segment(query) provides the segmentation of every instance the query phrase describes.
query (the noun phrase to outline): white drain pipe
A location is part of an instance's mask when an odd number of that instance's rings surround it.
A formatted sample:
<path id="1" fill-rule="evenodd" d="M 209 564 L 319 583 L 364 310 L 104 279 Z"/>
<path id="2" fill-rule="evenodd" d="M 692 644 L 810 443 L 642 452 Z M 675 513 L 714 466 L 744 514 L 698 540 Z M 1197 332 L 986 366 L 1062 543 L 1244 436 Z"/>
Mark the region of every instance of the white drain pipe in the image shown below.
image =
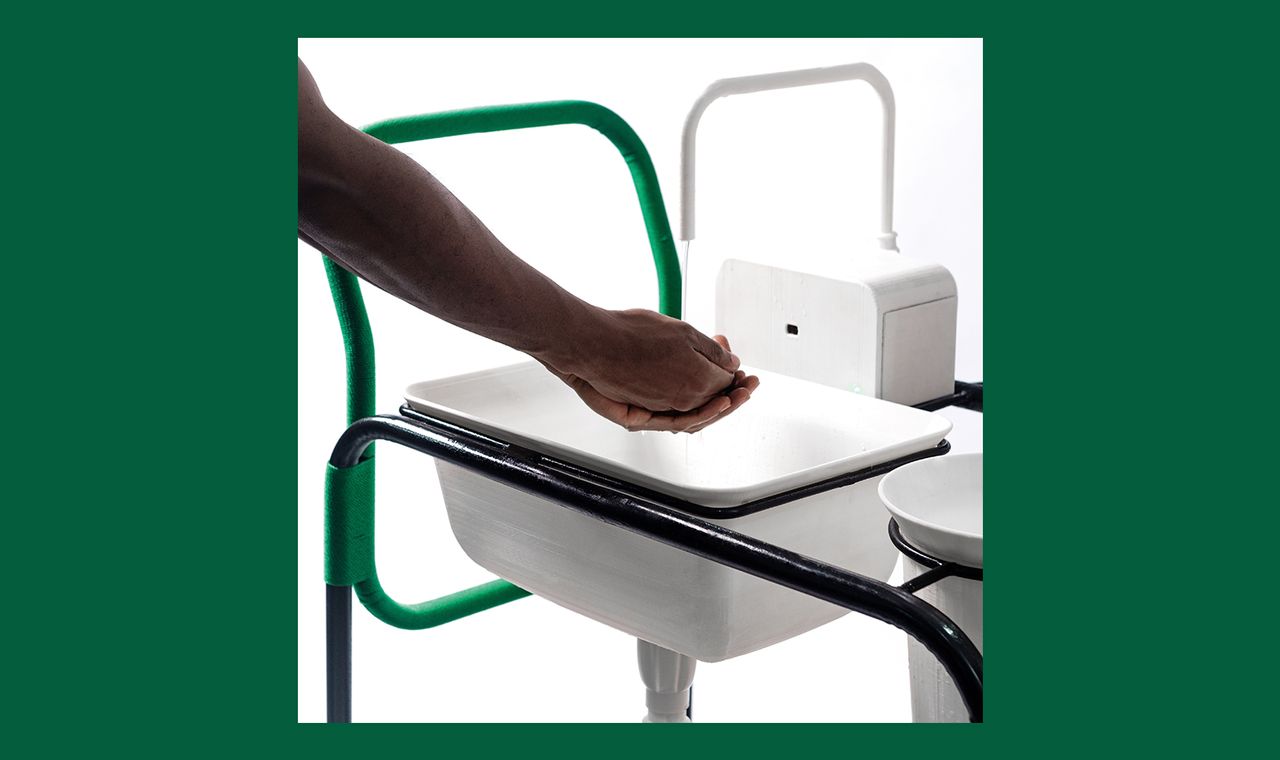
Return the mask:
<path id="1" fill-rule="evenodd" d="M 697 660 L 642 640 L 637 640 L 639 670 L 647 690 L 646 703 L 648 711 L 642 722 L 649 723 L 687 723 L 691 721 L 687 714 L 689 708 L 690 692 Z"/>

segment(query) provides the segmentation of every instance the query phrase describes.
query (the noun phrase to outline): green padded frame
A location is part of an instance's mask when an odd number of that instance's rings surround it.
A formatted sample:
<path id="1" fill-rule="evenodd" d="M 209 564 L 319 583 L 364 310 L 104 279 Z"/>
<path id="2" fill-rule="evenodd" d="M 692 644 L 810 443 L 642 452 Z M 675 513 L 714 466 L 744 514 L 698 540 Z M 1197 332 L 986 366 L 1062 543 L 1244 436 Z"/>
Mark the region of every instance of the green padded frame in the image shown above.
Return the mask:
<path id="1" fill-rule="evenodd" d="M 681 273 L 667 214 L 651 159 L 640 138 L 621 117 L 601 105 L 584 101 L 553 101 L 467 109 L 392 119 L 369 125 L 363 131 L 389 144 L 394 144 L 468 134 L 572 124 L 589 126 L 607 137 L 626 160 L 638 198 L 657 273 L 660 312 L 679 319 L 681 312 Z M 432 627 L 529 595 L 527 591 L 500 579 L 426 602 L 405 605 L 387 596 L 377 578 L 374 550 L 374 466 L 372 445 L 359 464 L 348 468 L 327 467 L 325 499 L 325 582 L 335 586 L 353 586 L 361 603 L 377 618 L 395 627 L 414 630 Z M 344 341 L 346 357 L 348 424 L 375 414 L 375 370 L 373 337 L 357 277 L 325 256 L 324 262 Z"/>

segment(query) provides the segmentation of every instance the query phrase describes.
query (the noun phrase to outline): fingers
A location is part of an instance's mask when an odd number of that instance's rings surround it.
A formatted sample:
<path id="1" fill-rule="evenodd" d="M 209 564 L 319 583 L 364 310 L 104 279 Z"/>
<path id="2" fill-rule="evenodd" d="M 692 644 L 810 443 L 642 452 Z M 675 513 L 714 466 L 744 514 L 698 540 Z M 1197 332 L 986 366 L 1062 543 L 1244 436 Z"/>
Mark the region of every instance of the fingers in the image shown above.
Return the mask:
<path id="1" fill-rule="evenodd" d="M 726 394 L 718 395 L 706 404 L 692 412 L 680 414 L 654 414 L 647 420 L 635 427 L 627 428 L 635 430 L 660 430 L 675 432 L 695 433 L 725 417 L 746 403 L 759 385 L 759 379 L 755 376 L 747 376 L 744 371 L 739 370 L 734 377 L 734 387 Z"/>
<path id="2" fill-rule="evenodd" d="M 562 379 L 574 390 L 587 407 L 597 414 L 631 432 L 648 430 L 675 432 L 684 432 L 694 428 L 700 429 L 724 414 L 735 403 L 730 396 L 718 395 L 696 410 L 688 413 L 672 414 L 659 414 L 640 407 L 612 400 L 601 394 L 581 378 L 561 375 Z"/>
<path id="3" fill-rule="evenodd" d="M 696 330 L 692 330 L 693 346 L 695 350 L 721 369 L 731 374 L 737 371 L 740 366 L 740 360 L 728 348 L 728 341 L 722 336 L 713 339 Z"/>
<path id="4" fill-rule="evenodd" d="M 722 343 L 688 327 L 690 344 L 698 356 L 707 361 L 697 361 L 696 366 L 688 369 L 689 374 L 679 394 L 669 401 L 671 411 L 680 412 L 701 409 L 709 399 L 721 395 L 732 382 L 733 377 L 740 364 L 739 358 L 724 348 Z"/>
<path id="5" fill-rule="evenodd" d="M 544 366 L 572 388 L 587 406 L 602 417 L 631 431 L 697 432 L 745 404 L 759 385 L 759 379 L 740 369 L 740 361 L 732 352 L 728 339 L 722 335 L 709 337 L 685 325 L 690 335 L 692 348 L 708 362 L 699 364 L 698 379 L 688 378 L 676 402 L 658 400 L 656 407 L 653 399 L 629 398 L 630 393 L 620 393 L 618 388 L 598 387 L 581 376 L 559 372 L 544 361 Z M 674 403 L 686 406 L 667 406 Z"/>
<path id="6" fill-rule="evenodd" d="M 734 404 L 728 395 L 717 395 L 693 412 L 670 414 L 654 413 L 642 407 L 613 400 L 600 393 L 582 378 L 551 371 L 566 383 L 593 412 L 631 432 L 650 430 L 658 431 L 681 432 L 708 424 Z"/>
<path id="7" fill-rule="evenodd" d="M 722 419 L 746 403 L 759 385 L 759 379 L 755 376 L 746 376 L 742 370 L 735 374 L 735 386 L 726 394 L 716 396 L 694 411 L 682 413 L 655 413 L 640 407 L 611 400 L 598 393 L 586 383 L 575 378 L 570 384 L 587 406 L 599 415 L 631 432 L 644 431 L 656 431 L 696 433 L 709 425 Z"/>
<path id="8" fill-rule="evenodd" d="M 759 379 L 755 376 L 746 376 L 744 372 L 740 370 L 735 376 L 735 386 L 727 395 L 731 402 L 730 407 L 711 420 L 699 424 L 686 430 L 690 434 L 698 432 L 709 425 L 723 419 L 746 403 L 759 385 Z"/>
<path id="9" fill-rule="evenodd" d="M 645 421 L 634 427 L 628 426 L 628 430 L 646 430 L 674 432 L 684 432 L 690 428 L 708 424 L 733 405 L 730 398 L 726 396 L 716 396 L 699 408 L 691 412 L 670 414 L 653 414 Z"/>

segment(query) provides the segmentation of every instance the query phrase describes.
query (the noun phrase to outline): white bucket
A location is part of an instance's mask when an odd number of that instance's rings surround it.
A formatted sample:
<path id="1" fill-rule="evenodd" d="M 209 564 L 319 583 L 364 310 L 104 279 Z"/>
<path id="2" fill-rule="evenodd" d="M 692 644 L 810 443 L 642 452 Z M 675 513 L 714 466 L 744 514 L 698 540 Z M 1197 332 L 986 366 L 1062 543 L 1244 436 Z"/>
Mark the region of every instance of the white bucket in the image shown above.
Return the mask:
<path id="1" fill-rule="evenodd" d="M 879 487 L 881 499 L 896 519 L 905 542 L 930 556 L 971 567 L 982 568 L 982 453 L 940 457 L 904 465 L 883 478 Z M 968 722 L 969 714 L 958 691 L 944 667 L 924 646 L 911 637 L 908 644 L 913 720 L 917 722 Z M 951 576 L 915 592 L 918 597 L 942 611 L 966 633 L 981 653 L 983 646 L 983 582 Z M 903 556 L 904 580 L 909 580 L 931 569 Z"/>

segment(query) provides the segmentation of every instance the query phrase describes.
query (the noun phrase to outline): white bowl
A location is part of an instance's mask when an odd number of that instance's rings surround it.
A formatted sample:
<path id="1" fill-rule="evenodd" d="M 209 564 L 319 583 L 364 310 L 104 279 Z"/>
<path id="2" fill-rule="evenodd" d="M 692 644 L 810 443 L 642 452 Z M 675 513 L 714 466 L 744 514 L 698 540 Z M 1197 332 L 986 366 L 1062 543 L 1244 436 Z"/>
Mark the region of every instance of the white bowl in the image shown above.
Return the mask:
<path id="1" fill-rule="evenodd" d="M 897 520 L 904 538 L 912 545 L 940 559 L 980 568 L 983 564 L 983 462 L 981 453 L 946 456 L 917 461 L 898 468 L 884 477 L 879 486 L 880 498 Z"/>

